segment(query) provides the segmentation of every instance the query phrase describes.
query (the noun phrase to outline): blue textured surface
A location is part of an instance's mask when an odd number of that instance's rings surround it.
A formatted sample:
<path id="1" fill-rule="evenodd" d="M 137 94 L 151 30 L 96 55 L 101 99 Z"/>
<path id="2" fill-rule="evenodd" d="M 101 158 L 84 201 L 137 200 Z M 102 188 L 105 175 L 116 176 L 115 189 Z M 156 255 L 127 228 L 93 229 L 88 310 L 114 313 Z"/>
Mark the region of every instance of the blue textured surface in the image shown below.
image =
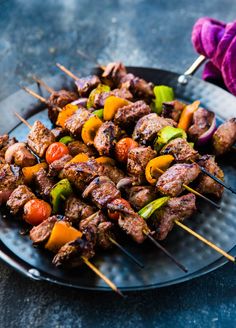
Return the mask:
<path id="1" fill-rule="evenodd" d="M 191 29 L 194 22 L 198 17 L 206 15 L 228 21 L 235 19 L 236 4 L 229 0 L 225 1 L 213 0 L 198 4 L 194 1 L 109 1 L 85 1 L 81 0 L 33 1 L 0 1 L 0 100 L 18 89 L 17 83 L 21 81 L 30 82 L 28 73 L 36 73 L 42 77 L 55 73 L 54 62 L 59 61 L 78 72 L 84 72 L 93 65 L 81 59 L 78 54 L 79 49 L 86 52 L 101 62 L 106 62 L 112 59 L 119 59 L 130 65 L 159 67 L 182 72 L 196 58 L 190 42 Z M 236 309 L 236 269 L 231 263 L 206 276 L 177 286 L 146 292 L 130 294 L 129 299 L 123 300 L 111 294 L 94 294 L 70 290 L 27 280 L 1 263 L 0 268 L 0 327 L 141 327 L 236 327 L 235 313 Z"/>

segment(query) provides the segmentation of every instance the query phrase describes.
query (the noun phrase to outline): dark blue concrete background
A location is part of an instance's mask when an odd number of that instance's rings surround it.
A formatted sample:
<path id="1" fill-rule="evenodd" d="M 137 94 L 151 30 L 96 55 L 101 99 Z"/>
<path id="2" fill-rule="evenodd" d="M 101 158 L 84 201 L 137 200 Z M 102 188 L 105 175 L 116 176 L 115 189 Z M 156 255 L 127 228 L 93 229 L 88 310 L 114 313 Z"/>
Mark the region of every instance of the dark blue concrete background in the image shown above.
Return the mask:
<path id="1" fill-rule="evenodd" d="M 102 1 L 70 0 L 45 1 L 30 0 L 0 1 L 0 100 L 18 90 L 18 82 L 30 83 L 30 74 L 35 73 L 44 77 L 56 72 L 54 62 L 59 61 L 77 72 L 85 72 L 93 65 L 80 57 L 78 52 L 82 50 L 102 63 L 118 59 L 129 65 L 157 67 L 183 72 L 196 57 L 190 42 L 191 28 L 197 18 L 206 15 L 227 21 L 235 20 L 236 2 L 231 0 L 192 1 L 184 0 L 135 1 L 131 0 Z M 208 275 L 180 285 L 146 292 L 130 294 L 127 300 L 122 300 L 112 294 L 93 294 L 32 282 L 22 277 L 4 264 L 0 263 L 0 327 L 46 327 L 134 327 L 138 328 L 149 327 L 236 327 L 236 269 L 231 263 Z"/>

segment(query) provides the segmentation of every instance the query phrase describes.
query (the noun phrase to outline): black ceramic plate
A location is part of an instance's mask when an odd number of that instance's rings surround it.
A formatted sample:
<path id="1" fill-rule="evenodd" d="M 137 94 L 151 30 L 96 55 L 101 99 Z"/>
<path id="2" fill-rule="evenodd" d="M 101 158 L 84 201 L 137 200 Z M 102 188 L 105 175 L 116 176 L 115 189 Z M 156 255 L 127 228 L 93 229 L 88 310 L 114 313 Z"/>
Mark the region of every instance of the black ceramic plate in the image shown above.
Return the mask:
<path id="1" fill-rule="evenodd" d="M 99 254 L 94 260 L 95 264 L 122 290 L 141 290 L 165 286 L 182 282 L 204 274 L 224 264 L 226 260 L 217 253 L 176 226 L 163 243 L 167 249 L 175 255 L 177 259 L 185 265 L 189 271 L 185 274 L 157 249 L 147 242 L 143 245 L 138 246 L 128 240 L 123 241 L 129 249 L 135 253 L 145 263 L 145 269 L 140 269 L 132 263 L 117 250 Z M 72 271 L 65 271 L 55 268 L 51 263 L 51 255 L 41 250 L 34 249 L 28 237 L 19 235 L 19 225 L 12 217 L 7 217 L 2 213 L 0 221 L 0 257 L 11 266 L 29 277 L 71 287 L 94 290 L 109 290 L 105 284 L 86 268 L 82 268 Z M 236 108 L 236 99 L 225 91 L 215 86 L 195 78 L 191 77 L 185 86 L 178 84 L 178 74 L 157 69 L 129 67 L 128 70 L 139 76 L 158 84 L 165 84 L 174 88 L 177 97 L 188 102 L 199 99 L 204 107 L 212 110 L 217 114 L 218 122 L 233 116 Z M 236 256 L 236 207 L 235 196 L 226 190 L 221 201 L 221 209 L 218 210 L 205 203 L 198 201 L 199 212 L 188 220 L 186 220 L 186 224 L 230 253 Z M 18 121 L 12 112 L 16 111 L 25 117 L 29 118 L 29 123 L 33 123 L 36 118 L 41 120 L 50 127 L 50 123 L 47 119 L 47 113 L 41 105 L 23 91 L 20 91 L 0 103 L 0 132 L 10 132 L 20 140 L 24 140 L 29 130 L 22 124 L 18 125 Z M 220 162 L 224 170 L 226 183 L 236 188 L 235 161 L 234 155 L 230 155 Z M 45 80 L 56 89 L 72 87 L 67 79 L 59 76 Z M 31 87 L 46 96 L 48 95 L 36 85 Z"/>

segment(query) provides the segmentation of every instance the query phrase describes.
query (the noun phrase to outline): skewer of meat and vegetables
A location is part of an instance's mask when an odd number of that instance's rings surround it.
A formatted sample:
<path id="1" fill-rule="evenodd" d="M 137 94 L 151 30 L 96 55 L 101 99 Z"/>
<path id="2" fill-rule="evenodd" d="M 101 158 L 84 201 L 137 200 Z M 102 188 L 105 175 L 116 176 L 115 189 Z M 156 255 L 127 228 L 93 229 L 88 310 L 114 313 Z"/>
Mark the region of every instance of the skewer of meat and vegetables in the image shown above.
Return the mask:
<path id="1" fill-rule="evenodd" d="M 189 104 L 175 98 L 174 89 L 166 85 L 156 85 L 127 71 L 123 63 L 115 62 L 103 67 L 101 74 L 79 78 L 59 63 L 57 66 L 75 81 L 76 90 L 56 90 L 37 77 L 33 79 L 50 94 L 48 99 L 28 88 L 23 89 L 48 106 L 48 118 L 51 122 L 51 130 L 38 120 L 30 124 L 16 112 L 17 117 L 30 128 L 25 142 L 18 142 L 16 138 L 5 134 L 0 137 L 0 205 L 18 220 L 20 224 L 27 226 L 32 244 L 39 249 L 45 249 L 53 254 L 52 262 L 56 267 L 68 270 L 85 264 L 97 274 L 116 292 L 121 293 L 119 289 L 97 268 L 89 260 L 102 250 L 106 251 L 115 246 L 141 266 L 140 260 L 130 253 L 125 245 L 119 241 L 125 235 L 138 244 L 143 244 L 147 239 L 155 245 L 181 269 L 187 273 L 184 261 L 180 261 L 169 251 L 167 246 L 160 243 L 174 233 L 173 226 L 183 229 L 234 263 L 236 258 L 202 235 L 185 225 L 183 221 L 190 218 L 198 209 L 198 198 L 204 200 L 215 211 L 219 211 L 224 190 L 228 190 L 235 194 L 235 188 L 224 181 L 224 171 L 217 162 L 223 155 L 230 152 L 236 140 L 236 118 L 232 118 L 217 126 L 216 115 L 211 111 L 202 107 L 198 99 Z"/>

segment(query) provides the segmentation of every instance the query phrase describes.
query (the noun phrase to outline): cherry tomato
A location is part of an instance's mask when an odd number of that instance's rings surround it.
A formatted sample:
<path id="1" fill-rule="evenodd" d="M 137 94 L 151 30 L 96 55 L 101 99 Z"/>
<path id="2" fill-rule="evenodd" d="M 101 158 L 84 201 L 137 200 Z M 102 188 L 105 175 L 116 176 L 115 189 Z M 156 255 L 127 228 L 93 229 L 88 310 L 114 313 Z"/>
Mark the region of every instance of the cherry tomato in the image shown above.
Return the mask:
<path id="1" fill-rule="evenodd" d="M 131 209 L 131 207 L 129 203 L 129 202 L 122 198 L 118 198 L 111 202 L 116 206 L 125 207 L 129 209 Z M 110 208 L 108 211 L 108 215 L 111 220 L 118 220 L 120 215 L 120 212 L 118 211 L 112 211 Z"/>
<path id="2" fill-rule="evenodd" d="M 125 137 L 117 142 L 115 148 L 115 155 L 117 160 L 123 163 L 126 163 L 128 158 L 128 154 L 130 150 L 136 147 L 138 147 L 138 143 L 131 138 L 127 137 Z"/>
<path id="3" fill-rule="evenodd" d="M 33 199 L 29 201 L 24 205 L 24 210 L 23 219 L 27 222 L 32 225 L 37 225 L 39 224 L 48 218 L 51 214 L 51 206 L 46 202 L 42 200 L 38 199 Z"/>
<path id="4" fill-rule="evenodd" d="M 65 155 L 69 154 L 69 151 L 67 146 L 63 143 L 59 142 L 54 142 L 56 143 L 52 143 L 48 148 L 46 152 L 46 161 L 49 165 L 50 164 L 56 160 L 57 160 L 64 156 Z"/>

